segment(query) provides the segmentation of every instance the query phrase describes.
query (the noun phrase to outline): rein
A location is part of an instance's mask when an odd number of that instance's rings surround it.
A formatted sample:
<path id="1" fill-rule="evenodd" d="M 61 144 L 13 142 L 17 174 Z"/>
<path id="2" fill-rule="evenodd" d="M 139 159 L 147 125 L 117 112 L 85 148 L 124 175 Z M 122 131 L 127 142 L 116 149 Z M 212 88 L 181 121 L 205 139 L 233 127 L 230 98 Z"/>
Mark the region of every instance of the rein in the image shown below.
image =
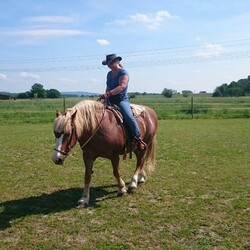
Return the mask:
<path id="1" fill-rule="evenodd" d="M 103 120 L 106 110 L 106 102 L 104 105 L 104 108 L 101 119 L 100 120 L 97 127 L 95 129 L 93 133 L 90 137 L 81 147 L 82 150 L 89 142 L 94 136 L 97 132 L 100 127 L 101 124 Z"/>
<path id="2" fill-rule="evenodd" d="M 105 100 L 104 107 L 101 119 L 100 120 L 97 127 L 95 129 L 93 133 L 88 139 L 81 147 L 80 145 L 80 149 L 83 149 L 90 141 L 95 135 L 100 127 L 102 122 L 103 121 L 106 110 L 106 109 L 107 104 Z M 75 155 L 77 151 L 75 151 L 75 152 L 70 155 L 73 156 Z M 63 152 L 61 152 L 68 156 L 70 154 Z M 101 100 L 100 98 L 96 101 L 100 101 Z M 56 151 L 58 151 L 57 149 Z M 71 148 L 70 149 L 71 151 Z"/>

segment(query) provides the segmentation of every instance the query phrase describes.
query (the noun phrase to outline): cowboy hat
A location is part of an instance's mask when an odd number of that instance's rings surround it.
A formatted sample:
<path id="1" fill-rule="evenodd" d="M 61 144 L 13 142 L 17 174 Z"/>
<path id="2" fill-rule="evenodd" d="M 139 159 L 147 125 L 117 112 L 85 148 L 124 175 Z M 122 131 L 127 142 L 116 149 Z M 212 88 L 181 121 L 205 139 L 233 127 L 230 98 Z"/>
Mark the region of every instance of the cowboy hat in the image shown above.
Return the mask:
<path id="1" fill-rule="evenodd" d="M 113 61 L 117 59 L 120 61 L 122 60 L 122 57 L 118 56 L 115 55 L 117 54 L 108 54 L 110 55 L 106 55 L 106 61 L 105 59 L 102 63 L 103 65 L 107 65 L 111 63 Z"/>

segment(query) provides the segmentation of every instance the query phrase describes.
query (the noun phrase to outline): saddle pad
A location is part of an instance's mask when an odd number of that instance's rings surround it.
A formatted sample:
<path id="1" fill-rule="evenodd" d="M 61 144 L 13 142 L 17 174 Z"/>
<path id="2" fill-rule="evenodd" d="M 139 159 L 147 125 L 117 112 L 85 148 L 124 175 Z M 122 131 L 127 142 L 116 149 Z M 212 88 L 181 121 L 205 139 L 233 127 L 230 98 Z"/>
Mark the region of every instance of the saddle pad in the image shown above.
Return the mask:
<path id="1" fill-rule="evenodd" d="M 130 104 L 130 105 L 133 115 L 135 118 L 141 115 L 143 117 L 144 117 L 145 107 L 135 104 Z M 106 107 L 107 109 L 113 113 L 119 123 L 123 123 L 123 117 L 118 107 L 114 105 L 112 106 L 110 106 L 110 105 Z"/>
<path id="2" fill-rule="evenodd" d="M 143 116 L 142 113 L 145 112 L 145 107 L 135 104 L 130 104 L 132 111 L 134 116 L 137 117 L 141 115 Z"/>

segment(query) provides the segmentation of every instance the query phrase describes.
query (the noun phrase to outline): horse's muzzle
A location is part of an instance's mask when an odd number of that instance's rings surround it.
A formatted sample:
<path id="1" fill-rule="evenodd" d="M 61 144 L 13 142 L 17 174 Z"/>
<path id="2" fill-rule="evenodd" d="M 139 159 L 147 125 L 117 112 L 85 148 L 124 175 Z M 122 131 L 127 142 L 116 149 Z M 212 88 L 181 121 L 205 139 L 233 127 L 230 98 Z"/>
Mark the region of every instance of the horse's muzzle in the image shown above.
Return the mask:
<path id="1" fill-rule="evenodd" d="M 63 165 L 63 163 L 67 155 L 68 154 L 64 154 L 66 153 L 59 151 L 61 150 L 54 149 L 54 151 L 52 155 L 52 159 L 55 164 L 59 165 Z"/>
<path id="2" fill-rule="evenodd" d="M 63 165 L 64 160 L 60 158 L 58 158 L 52 161 L 56 162 L 54 163 L 58 165 Z"/>

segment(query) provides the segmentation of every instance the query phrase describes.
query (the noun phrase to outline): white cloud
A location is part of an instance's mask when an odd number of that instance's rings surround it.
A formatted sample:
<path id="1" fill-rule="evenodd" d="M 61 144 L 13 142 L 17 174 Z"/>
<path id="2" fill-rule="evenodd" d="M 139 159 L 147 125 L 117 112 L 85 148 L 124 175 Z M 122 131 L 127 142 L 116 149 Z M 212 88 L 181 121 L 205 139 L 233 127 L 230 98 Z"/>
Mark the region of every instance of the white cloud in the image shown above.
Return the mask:
<path id="1" fill-rule="evenodd" d="M 103 46 L 107 46 L 111 43 L 105 39 L 97 39 L 96 41 L 99 45 Z"/>
<path id="2" fill-rule="evenodd" d="M 148 28 L 152 30 L 154 30 L 161 26 L 163 22 L 167 19 L 174 19 L 178 17 L 170 14 L 167 10 L 162 10 L 152 14 L 146 14 L 138 13 L 134 15 L 131 15 L 127 18 L 129 19 L 121 20 L 115 20 L 114 22 L 106 23 L 108 25 L 112 25 L 114 24 L 118 26 L 122 26 L 126 25 L 130 23 L 139 23 L 144 25 Z"/>
<path id="3" fill-rule="evenodd" d="M 12 29 L 7 27 L 0 32 L 1 36 L 12 36 L 19 37 L 17 44 L 38 44 L 48 39 L 60 37 L 64 37 L 79 36 L 88 34 L 90 32 L 87 32 L 77 29 L 71 27 L 76 21 L 70 17 L 66 16 L 38 16 L 34 17 L 27 18 L 22 20 L 25 25 L 19 28 Z"/>
<path id="4" fill-rule="evenodd" d="M 132 21 L 129 20 L 116 20 L 113 22 L 107 24 L 111 24 L 112 26 L 113 23 L 118 26 L 124 26 L 128 24 L 128 23 Z"/>
<path id="5" fill-rule="evenodd" d="M 83 35 L 87 33 L 82 31 L 70 29 L 30 29 L 32 30 L 26 29 L 28 30 L 16 30 L 5 32 L 3 33 L 6 35 L 18 36 L 22 36 L 37 37 L 35 38 L 42 37 L 53 37 L 70 36 Z"/>
<path id="6" fill-rule="evenodd" d="M 100 83 L 101 81 L 95 78 L 91 78 L 90 81 L 91 83 L 96 84 Z"/>
<path id="7" fill-rule="evenodd" d="M 20 75 L 19 76 L 24 79 L 36 79 L 37 80 L 41 78 L 36 74 L 26 72 L 22 72 L 18 74 Z"/>
<path id="8" fill-rule="evenodd" d="M 0 74 L 0 80 L 7 80 L 7 76 L 4 74 Z"/>
<path id="9" fill-rule="evenodd" d="M 167 11 L 165 10 L 163 11 L 159 11 L 155 14 L 153 15 L 139 14 L 139 13 L 135 15 L 132 15 L 131 14 L 130 19 L 135 22 L 144 24 L 145 25 L 149 28 L 152 29 L 156 29 L 167 19 L 171 19 L 175 18 L 174 16 L 170 15 L 171 14 Z"/>
<path id="10" fill-rule="evenodd" d="M 59 81 L 63 83 L 67 83 L 70 84 L 78 82 L 77 81 L 73 79 L 67 78 L 60 78 Z"/>
<path id="11" fill-rule="evenodd" d="M 204 58 L 208 58 L 214 56 L 220 55 L 223 52 L 224 48 L 224 47 L 219 44 L 205 44 L 203 48 L 197 52 L 197 56 L 203 57 Z"/>
<path id="12" fill-rule="evenodd" d="M 71 17 L 65 16 L 34 16 L 36 17 L 32 17 L 24 19 L 24 21 L 32 23 L 36 22 L 41 23 L 65 23 L 63 24 L 68 23 L 73 23 L 74 21 Z"/>

